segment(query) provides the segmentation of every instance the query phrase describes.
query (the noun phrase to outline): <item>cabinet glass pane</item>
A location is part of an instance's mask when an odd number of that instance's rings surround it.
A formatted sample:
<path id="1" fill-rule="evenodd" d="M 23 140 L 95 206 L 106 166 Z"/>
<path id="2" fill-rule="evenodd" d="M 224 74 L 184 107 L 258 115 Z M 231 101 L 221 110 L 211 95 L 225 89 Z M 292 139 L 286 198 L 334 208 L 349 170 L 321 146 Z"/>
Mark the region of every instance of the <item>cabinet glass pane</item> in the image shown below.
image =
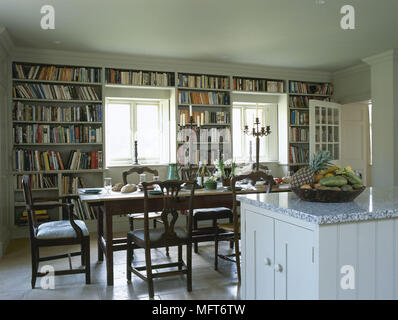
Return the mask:
<path id="1" fill-rule="evenodd" d="M 332 142 L 334 141 L 333 132 L 333 128 L 332 126 L 328 126 L 328 142 Z"/>
<path id="2" fill-rule="evenodd" d="M 329 124 L 333 124 L 333 111 L 332 109 L 328 109 L 327 112 L 327 123 Z"/>
<path id="3" fill-rule="evenodd" d="M 339 144 L 335 144 L 334 147 L 334 152 L 333 157 L 334 155 L 334 160 L 338 160 L 340 158 L 339 151 Z"/>
<path id="4" fill-rule="evenodd" d="M 340 127 L 336 126 L 334 128 L 334 142 L 339 142 L 339 128 Z"/>
<path id="5" fill-rule="evenodd" d="M 315 153 L 319 152 L 320 150 L 320 145 L 319 144 L 315 144 Z"/>
<path id="6" fill-rule="evenodd" d="M 338 109 L 334 109 L 334 124 L 337 125 L 339 124 L 339 111 Z"/>
<path id="7" fill-rule="evenodd" d="M 316 142 L 320 142 L 320 128 L 321 127 L 317 126 L 315 128 L 315 140 Z"/>
<path id="8" fill-rule="evenodd" d="M 326 124 L 326 108 L 322 108 L 321 113 L 321 122 L 322 124 Z"/>
<path id="9" fill-rule="evenodd" d="M 325 151 L 327 150 L 327 145 L 325 144 L 322 145 L 322 150 Z"/>
<path id="10" fill-rule="evenodd" d="M 327 127 L 323 126 L 321 128 L 322 131 L 321 142 L 325 142 L 327 141 L 326 137 L 327 139 L 326 134 L 326 128 Z"/>
<path id="11" fill-rule="evenodd" d="M 315 124 L 320 124 L 320 109 L 319 107 L 315 107 Z"/>

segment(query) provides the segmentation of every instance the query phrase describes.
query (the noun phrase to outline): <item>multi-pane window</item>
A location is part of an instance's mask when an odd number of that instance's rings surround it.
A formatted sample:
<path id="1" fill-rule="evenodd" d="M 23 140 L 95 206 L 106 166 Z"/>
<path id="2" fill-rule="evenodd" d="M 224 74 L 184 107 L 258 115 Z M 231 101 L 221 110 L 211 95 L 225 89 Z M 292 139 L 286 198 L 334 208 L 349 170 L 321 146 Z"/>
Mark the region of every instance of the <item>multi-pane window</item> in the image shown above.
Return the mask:
<path id="1" fill-rule="evenodd" d="M 106 107 L 106 162 L 107 166 L 130 165 L 134 162 L 134 141 L 137 141 L 138 147 L 138 160 L 140 164 L 156 164 L 168 162 L 168 142 L 163 138 L 168 137 L 168 108 L 159 101 L 121 100 L 116 100 L 108 99 Z"/>
<path id="2" fill-rule="evenodd" d="M 277 109 L 277 104 L 258 104 L 258 105 L 250 103 L 240 103 L 233 106 L 233 126 L 232 130 L 233 134 L 233 156 L 236 162 L 247 162 L 250 160 L 255 161 L 256 155 L 256 139 L 251 135 L 247 135 L 243 133 L 244 127 L 247 124 L 249 128 L 249 132 L 252 132 L 255 119 L 257 116 L 261 123 L 259 127 L 271 126 L 272 133 L 269 136 L 260 138 L 260 161 L 264 162 L 269 161 L 278 161 L 278 132 Z"/>

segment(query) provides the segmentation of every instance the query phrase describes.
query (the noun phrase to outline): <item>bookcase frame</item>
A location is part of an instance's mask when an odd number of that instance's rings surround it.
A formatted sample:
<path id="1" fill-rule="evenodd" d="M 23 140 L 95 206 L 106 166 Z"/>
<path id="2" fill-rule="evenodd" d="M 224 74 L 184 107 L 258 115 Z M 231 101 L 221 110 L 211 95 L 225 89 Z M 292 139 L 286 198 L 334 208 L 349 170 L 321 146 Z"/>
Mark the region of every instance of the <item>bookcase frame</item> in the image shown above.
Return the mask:
<path id="1" fill-rule="evenodd" d="M 232 79 L 231 75 L 219 74 L 197 73 L 193 72 L 176 72 L 175 81 L 176 92 L 175 96 L 176 114 L 176 160 L 178 164 L 178 148 L 184 144 L 178 141 L 178 133 L 180 129 L 180 109 L 189 109 L 189 106 L 192 105 L 192 111 L 199 110 L 199 112 L 206 111 L 212 112 L 213 111 L 218 111 L 229 112 L 231 122 L 222 124 L 216 123 L 208 123 L 199 126 L 206 129 L 217 128 L 224 128 L 230 130 L 230 142 L 218 142 L 218 146 L 224 148 L 224 145 L 230 144 L 231 157 L 233 153 L 232 132 L 232 104 L 231 91 Z M 194 92 L 209 92 L 224 93 L 228 96 L 229 104 L 199 104 L 179 103 L 179 91 Z M 224 78 L 228 79 L 229 83 L 227 88 L 201 88 L 185 86 L 179 86 L 180 81 L 180 76 L 184 76 L 186 75 Z M 202 145 L 208 145 L 208 142 L 202 142 L 198 140 L 193 143 L 197 149 Z M 206 165 L 214 165 L 214 163 L 205 162 Z M 199 155 L 198 161 L 204 162 Z M 197 128 L 197 123 L 192 126 Z M 190 120 L 186 119 L 186 125 Z M 198 165 L 195 161 L 192 165 Z M 194 118 L 194 123 L 197 121 Z"/>
<path id="2" fill-rule="evenodd" d="M 82 148 L 85 151 L 97 151 L 101 150 L 104 154 L 104 111 L 103 82 L 104 76 L 103 68 L 98 66 L 36 63 L 32 62 L 11 61 L 11 65 L 16 64 L 20 64 L 30 66 L 48 66 L 78 68 L 91 68 L 98 69 L 100 77 L 99 82 L 86 81 L 88 82 L 76 81 L 44 80 L 32 79 L 22 79 L 13 77 L 13 67 L 10 68 L 11 76 L 11 91 L 14 84 L 20 84 L 29 83 L 55 85 L 82 86 L 96 87 L 100 98 L 99 100 L 81 100 L 41 99 L 17 98 L 10 94 L 10 111 L 14 106 L 14 102 L 28 102 L 36 105 L 61 106 L 65 108 L 81 105 L 90 105 L 101 104 L 102 121 L 77 121 L 69 122 L 47 121 L 22 121 L 13 119 L 13 112 L 10 112 L 10 123 L 11 129 L 16 125 L 26 125 L 41 124 L 58 126 L 81 125 L 93 126 L 102 128 L 101 142 L 87 143 L 15 143 L 13 134 L 10 135 L 11 139 L 11 155 L 18 148 L 37 150 L 38 148 L 47 147 L 60 152 L 66 152 Z M 13 215 L 12 219 L 14 226 L 25 226 L 25 224 L 19 225 L 16 220 L 20 214 L 16 211 L 23 210 L 25 203 L 24 203 L 21 189 L 17 189 L 16 178 L 18 175 L 29 174 L 41 174 L 56 175 L 58 185 L 52 188 L 32 189 L 34 196 L 63 196 L 62 179 L 63 175 L 67 174 L 78 177 L 83 175 L 90 180 L 89 185 L 101 183 L 102 185 L 104 168 L 97 169 L 61 170 L 21 171 L 15 170 L 13 162 L 12 169 L 12 191 Z M 48 213 L 50 218 L 62 219 L 62 210 L 55 208 L 53 214 Z"/>
<path id="3" fill-rule="evenodd" d="M 307 107 L 293 107 L 289 104 L 292 97 L 312 97 L 316 100 L 326 100 L 330 101 L 332 97 L 333 93 L 333 84 L 330 82 L 316 82 L 312 81 L 292 80 L 288 80 L 288 84 L 287 88 L 288 92 L 288 96 L 287 100 L 288 106 L 287 110 L 288 130 L 287 137 L 288 135 L 288 149 L 287 153 L 288 157 L 288 166 L 290 170 L 294 171 L 304 166 L 308 165 L 309 161 L 303 162 L 290 162 L 290 146 L 303 147 L 308 148 L 309 155 L 310 157 L 310 130 L 311 120 L 309 115 L 310 113 L 309 103 Z M 296 93 L 291 91 L 291 82 L 297 82 L 302 83 L 308 85 L 323 85 L 328 84 L 332 89 L 332 94 L 322 94 L 300 93 Z M 304 128 L 308 130 L 307 135 L 309 140 L 305 142 L 292 142 L 290 135 L 291 128 Z M 301 111 L 308 112 L 308 124 L 304 125 L 298 124 L 291 124 L 291 111 Z"/>

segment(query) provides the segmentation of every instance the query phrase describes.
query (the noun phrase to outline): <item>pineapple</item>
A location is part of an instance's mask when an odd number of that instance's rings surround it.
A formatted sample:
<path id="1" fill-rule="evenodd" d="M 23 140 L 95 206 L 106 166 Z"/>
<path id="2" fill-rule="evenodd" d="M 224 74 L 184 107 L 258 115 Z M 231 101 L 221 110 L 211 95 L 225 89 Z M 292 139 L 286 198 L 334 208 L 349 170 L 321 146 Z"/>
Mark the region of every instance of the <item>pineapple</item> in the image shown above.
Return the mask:
<path id="1" fill-rule="evenodd" d="M 309 163 L 309 166 L 301 169 L 296 172 L 292 177 L 291 186 L 293 188 L 299 188 L 303 185 L 308 185 L 312 186 L 315 180 L 315 175 L 322 170 L 328 168 L 331 164 L 332 157 L 329 151 L 319 151 L 318 153 L 314 154 L 312 158 Z"/>

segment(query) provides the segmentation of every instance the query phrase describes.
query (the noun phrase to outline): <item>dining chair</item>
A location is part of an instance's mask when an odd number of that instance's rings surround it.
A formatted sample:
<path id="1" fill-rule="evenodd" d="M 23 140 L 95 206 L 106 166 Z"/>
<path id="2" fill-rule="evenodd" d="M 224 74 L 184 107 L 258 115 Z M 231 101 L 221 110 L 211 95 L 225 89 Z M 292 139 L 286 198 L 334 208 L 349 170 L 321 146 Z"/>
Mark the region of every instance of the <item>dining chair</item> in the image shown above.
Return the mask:
<path id="1" fill-rule="evenodd" d="M 88 229 L 83 221 L 74 219 L 73 208 L 73 203 L 64 202 L 66 203 L 55 202 L 60 200 L 67 201 L 71 201 L 69 196 L 59 197 L 33 198 L 30 185 L 30 175 L 23 175 L 22 182 L 28 220 L 30 238 L 31 250 L 32 273 L 31 282 L 32 289 L 35 289 L 36 278 L 45 276 L 47 273 L 38 272 L 39 262 L 54 260 L 68 257 L 70 270 L 56 270 L 53 275 L 64 275 L 85 273 L 86 284 L 90 284 L 90 238 Z M 68 220 L 53 221 L 39 224 L 36 218 L 35 210 L 58 208 L 61 207 L 67 212 Z M 81 251 L 52 256 L 40 257 L 40 248 L 44 247 L 63 246 L 69 245 L 80 245 Z M 83 268 L 72 269 L 72 264 L 71 257 L 80 255 Z M 39 203 L 45 201 L 55 201 L 52 203 Z"/>
<path id="2" fill-rule="evenodd" d="M 241 283 L 240 262 L 240 252 L 239 248 L 240 232 L 240 215 L 238 212 L 238 202 L 236 198 L 237 193 L 236 184 L 238 181 L 247 180 L 252 182 L 252 185 L 255 185 L 257 181 L 263 181 L 267 183 L 266 188 L 266 193 L 270 193 L 272 187 L 275 183 L 272 176 L 268 175 L 264 172 L 260 171 L 254 171 L 246 175 L 242 175 L 234 176 L 231 180 L 231 186 L 233 198 L 233 223 L 227 223 L 217 224 L 215 239 L 215 270 L 218 270 L 218 258 L 219 258 L 236 263 L 238 282 Z M 218 245 L 219 241 L 231 241 L 232 239 L 234 243 L 234 254 L 224 255 L 218 253 Z M 236 257 L 234 259 L 230 257 Z"/>
<path id="3" fill-rule="evenodd" d="M 216 208 L 211 208 L 193 209 L 193 232 L 199 232 L 203 235 L 207 234 L 213 238 L 214 238 L 217 222 L 220 219 L 228 219 L 231 224 L 233 220 L 232 210 L 230 208 L 222 207 L 218 207 Z M 196 166 L 190 166 L 181 168 L 181 172 L 183 179 L 194 182 L 196 182 L 198 167 Z M 199 228 L 199 221 L 212 221 L 212 228 L 206 227 Z M 194 252 L 198 254 L 198 242 L 194 242 Z M 207 241 L 208 241 L 208 238 L 202 238 Z M 209 170 L 215 170 L 214 167 Z M 231 241 L 231 249 L 233 245 Z"/>
<path id="4" fill-rule="evenodd" d="M 157 181 L 146 183 L 142 183 L 144 191 L 144 228 L 128 232 L 127 237 L 127 280 L 131 283 L 131 272 L 148 283 L 149 298 L 154 298 L 154 290 L 153 279 L 161 277 L 185 274 L 187 278 L 187 290 L 192 292 L 192 229 L 191 224 L 194 192 L 195 184 L 185 181 L 168 180 L 163 182 Z M 149 200 L 151 197 L 149 188 L 157 184 L 160 188 L 159 195 L 155 195 L 163 204 L 163 208 L 161 214 L 161 218 L 163 222 L 163 228 L 149 229 Z M 184 183 L 190 186 L 189 208 L 188 221 L 186 228 L 176 227 L 175 225 L 178 218 L 178 204 L 181 200 L 179 193 Z M 152 264 L 151 253 L 151 248 L 173 247 L 178 246 L 178 261 L 154 265 Z M 134 248 L 143 248 L 145 251 L 145 266 L 136 266 L 132 265 Z M 177 268 L 177 270 L 153 273 L 153 269 L 160 269 L 162 268 Z M 183 260 L 182 253 L 182 247 L 186 245 L 186 264 Z M 146 270 L 146 275 L 140 272 Z"/>

